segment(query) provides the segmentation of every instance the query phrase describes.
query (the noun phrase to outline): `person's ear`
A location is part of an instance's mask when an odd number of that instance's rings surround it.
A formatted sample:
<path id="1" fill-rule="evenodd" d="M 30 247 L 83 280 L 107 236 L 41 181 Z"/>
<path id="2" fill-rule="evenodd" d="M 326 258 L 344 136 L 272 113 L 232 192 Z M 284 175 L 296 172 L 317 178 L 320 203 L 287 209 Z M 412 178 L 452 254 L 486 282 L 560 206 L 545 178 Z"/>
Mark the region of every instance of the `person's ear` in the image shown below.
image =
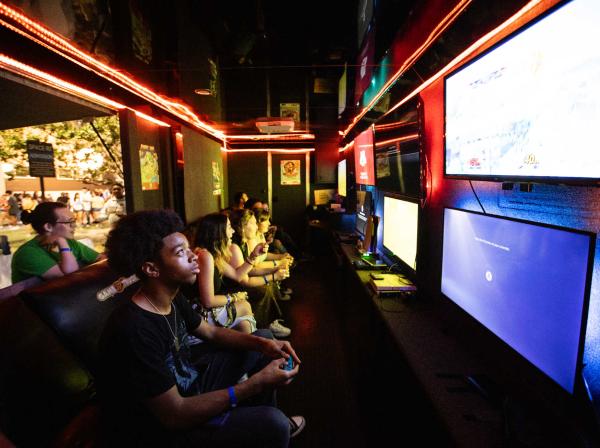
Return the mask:
<path id="1" fill-rule="evenodd" d="M 50 223 L 45 223 L 43 226 L 45 233 L 51 233 L 54 227 L 55 226 Z"/>
<path id="2" fill-rule="evenodd" d="M 149 278 L 155 278 L 159 276 L 160 275 L 160 271 L 158 266 L 155 262 L 151 261 L 146 261 L 142 266 L 142 272 Z"/>

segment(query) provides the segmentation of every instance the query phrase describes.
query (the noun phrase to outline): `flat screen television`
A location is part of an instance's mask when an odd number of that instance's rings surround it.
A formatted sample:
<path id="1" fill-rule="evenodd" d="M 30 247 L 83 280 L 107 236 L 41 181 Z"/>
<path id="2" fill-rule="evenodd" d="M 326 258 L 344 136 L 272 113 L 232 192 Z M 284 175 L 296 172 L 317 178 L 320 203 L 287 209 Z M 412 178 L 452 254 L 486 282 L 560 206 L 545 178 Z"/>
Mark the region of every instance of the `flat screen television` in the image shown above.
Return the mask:
<path id="1" fill-rule="evenodd" d="M 403 141 L 399 141 L 387 146 L 381 148 L 377 148 L 375 156 L 376 176 L 376 185 L 379 190 L 383 191 L 396 192 L 409 197 L 416 198 L 420 198 L 420 141 L 418 137 L 414 137 Z"/>
<path id="2" fill-rule="evenodd" d="M 345 197 L 347 196 L 346 175 L 347 175 L 346 162 L 345 159 L 338 162 L 338 194 Z"/>
<path id="3" fill-rule="evenodd" d="M 355 229 L 361 236 L 365 236 L 366 229 L 368 217 L 371 216 L 372 206 L 372 195 L 370 191 L 356 190 L 357 199 L 356 216 L 356 220 Z"/>
<path id="4" fill-rule="evenodd" d="M 394 261 L 399 260 L 415 272 L 417 265 L 417 251 L 419 208 L 419 203 L 385 195 L 383 209 L 383 246 L 384 252 L 388 257 L 392 257 Z"/>
<path id="5" fill-rule="evenodd" d="M 547 181 L 597 184 L 600 180 L 600 149 L 597 131 L 600 115 L 600 46 L 587 44 L 600 41 L 600 3 L 596 0 L 573 0 L 543 16 L 532 24 L 514 33 L 478 58 L 445 78 L 445 175 L 449 177 L 468 178 L 487 180 Z"/>
<path id="6" fill-rule="evenodd" d="M 531 222 L 446 208 L 444 212 L 441 292 L 569 393 L 573 393 L 580 372 L 596 235 L 586 232 Z"/>
<path id="7" fill-rule="evenodd" d="M 374 186 L 375 183 L 373 152 L 373 144 L 374 138 L 372 128 L 368 128 L 357 136 L 354 141 L 355 173 L 355 179 L 357 184 L 368 185 Z"/>

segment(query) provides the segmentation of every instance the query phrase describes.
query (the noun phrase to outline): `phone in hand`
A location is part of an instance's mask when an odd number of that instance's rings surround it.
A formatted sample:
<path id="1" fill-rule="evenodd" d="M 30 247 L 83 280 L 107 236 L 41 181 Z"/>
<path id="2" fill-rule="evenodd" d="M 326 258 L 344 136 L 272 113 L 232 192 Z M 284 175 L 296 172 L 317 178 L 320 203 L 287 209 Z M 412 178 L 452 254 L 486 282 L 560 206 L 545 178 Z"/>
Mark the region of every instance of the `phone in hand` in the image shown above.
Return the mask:
<path id="1" fill-rule="evenodd" d="M 265 239 L 268 241 L 273 238 L 277 228 L 276 226 L 270 226 L 268 230 L 265 234 Z"/>

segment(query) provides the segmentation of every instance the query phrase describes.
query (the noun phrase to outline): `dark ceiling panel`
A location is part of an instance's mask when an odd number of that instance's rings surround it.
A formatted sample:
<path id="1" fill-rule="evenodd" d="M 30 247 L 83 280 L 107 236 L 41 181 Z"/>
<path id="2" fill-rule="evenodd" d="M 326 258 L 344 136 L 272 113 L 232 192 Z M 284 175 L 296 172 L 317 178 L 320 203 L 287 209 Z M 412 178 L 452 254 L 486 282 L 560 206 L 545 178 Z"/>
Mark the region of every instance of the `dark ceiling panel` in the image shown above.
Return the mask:
<path id="1" fill-rule="evenodd" d="M 2 130 L 80 119 L 87 117 L 103 116 L 111 113 L 102 107 L 95 108 L 90 102 L 87 106 L 83 101 L 73 98 L 71 101 L 67 95 L 60 93 L 52 94 L 50 88 L 38 89 L 5 78 L 0 75 L 0 96 L 2 103 L 0 110 L 0 129 Z"/>

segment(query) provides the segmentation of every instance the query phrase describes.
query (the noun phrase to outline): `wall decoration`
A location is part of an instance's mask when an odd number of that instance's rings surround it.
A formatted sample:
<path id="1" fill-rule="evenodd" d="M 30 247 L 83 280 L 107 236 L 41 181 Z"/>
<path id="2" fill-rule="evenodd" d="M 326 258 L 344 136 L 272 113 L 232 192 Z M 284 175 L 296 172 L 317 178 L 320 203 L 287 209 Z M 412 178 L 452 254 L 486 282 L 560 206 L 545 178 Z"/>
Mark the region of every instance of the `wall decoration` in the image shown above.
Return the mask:
<path id="1" fill-rule="evenodd" d="M 280 117 L 288 117 L 293 118 L 294 122 L 297 123 L 300 121 L 300 103 L 280 103 Z"/>
<path id="2" fill-rule="evenodd" d="M 140 145 L 139 153 L 140 161 L 141 176 L 142 190 L 158 190 L 160 185 L 159 174 L 159 169 L 158 154 L 153 146 L 145 145 Z"/>
<path id="3" fill-rule="evenodd" d="M 281 174 L 281 185 L 301 185 L 301 160 L 281 160 L 280 164 Z"/>
<path id="4" fill-rule="evenodd" d="M 215 161 L 212 161 L 212 167 L 213 189 L 213 195 L 219 195 L 222 193 L 221 188 L 221 172 L 219 163 Z"/>

